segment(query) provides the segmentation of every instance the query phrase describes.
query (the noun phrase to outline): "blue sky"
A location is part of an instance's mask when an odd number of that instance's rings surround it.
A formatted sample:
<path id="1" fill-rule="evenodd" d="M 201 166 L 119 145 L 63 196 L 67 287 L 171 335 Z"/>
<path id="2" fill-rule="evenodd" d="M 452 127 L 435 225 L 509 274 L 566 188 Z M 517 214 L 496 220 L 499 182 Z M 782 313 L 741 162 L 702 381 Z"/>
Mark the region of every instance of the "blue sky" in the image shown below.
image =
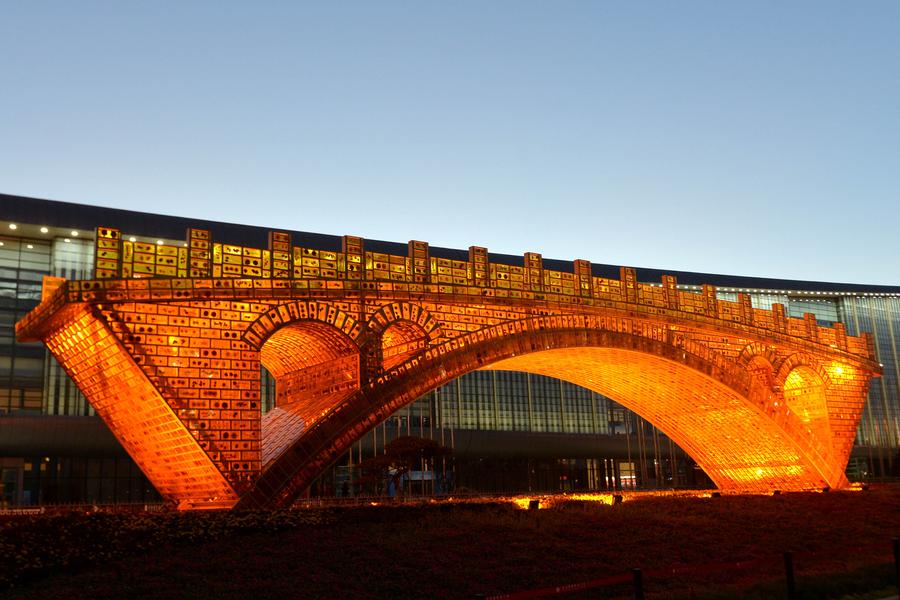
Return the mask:
<path id="1" fill-rule="evenodd" d="M 900 270 L 900 2 L 745 2 L 616 3 L 599 2 L 437 2 L 233 3 L 7 2 L 0 10 L 0 192 L 249 224 L 398 241 L 420 239 L 441 247 L 484 246 L 503 253 L 540 252 L 548 258 L 732 274 L 899 285 Z"/>

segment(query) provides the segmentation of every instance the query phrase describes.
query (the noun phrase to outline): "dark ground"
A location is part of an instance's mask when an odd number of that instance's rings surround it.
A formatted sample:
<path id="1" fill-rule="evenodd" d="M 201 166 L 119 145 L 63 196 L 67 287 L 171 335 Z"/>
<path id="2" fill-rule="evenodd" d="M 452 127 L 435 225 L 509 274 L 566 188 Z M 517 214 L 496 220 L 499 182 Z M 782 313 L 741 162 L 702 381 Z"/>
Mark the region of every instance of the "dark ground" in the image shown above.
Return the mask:
<path id="1" fill-rule="evenodd" d="M 4 522 L 0 540 L 0 568 L 23 573 L 23 578 L 0 595 L 4 598 L 471 598 L 477 593 L 492 594 L 578 582 L 626 572 L 637 566 L 645 570 L 647 598 L 784 597 L 783 551 L 793 550 L 802 598 L 842 597 L 846 594 L 876 590 L 892 591 L 891 538 L 900 535 L 900 487 L 886 487 L 869 491 L 710 498 L 649 497 L 614 506 L 575 501 L 536 511 L 521 510 L 507 503 L 309 509 L 277 514 L 74 515 Z M 714 567 L 668 577 L 653 571 L 676 565 L 698 565 L 751 560 L 747 568 Z M 602 597 L 629 597 L 629 587 L 607 589 Z M 596 592 L 567 597 L 598 597 Z"/>

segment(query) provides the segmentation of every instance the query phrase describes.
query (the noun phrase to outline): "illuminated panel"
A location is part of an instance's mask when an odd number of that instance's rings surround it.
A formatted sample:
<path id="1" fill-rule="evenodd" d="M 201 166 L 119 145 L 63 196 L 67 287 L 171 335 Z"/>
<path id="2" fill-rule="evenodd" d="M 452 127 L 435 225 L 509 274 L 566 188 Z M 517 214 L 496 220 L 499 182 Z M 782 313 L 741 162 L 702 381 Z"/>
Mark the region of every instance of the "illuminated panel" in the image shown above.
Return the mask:
<path id="1" fill-rule="evenodd" d="M 591 262 L 584 260 L 574 260 L 574 267 L 576 279 L 577 294 L 582 296 L 589 297 L 593 295 L 593 286 L 591 270 Z"/>
<path id="2" fill-rule="evenodd" d="M 431 278 L 429 251 L 429 244 L 426 242 L 412 240 L 408 242 L 408 254 L 409 260 L 408 272 L 410 280 L 418 284 L 429 283 Z"/>
<path id="3" fill-rule="evenodd" d="M 188 231 L 189 255 L 189 261 L 188 265 L 190 277 L 194 278 L 209 277 L 211 274 L 211 248 L 210 235 L 209 231 L 191 228 Z"/>
<path id="4" fill-rule="evenodd" d="M 269 232 L 269 249 L 271 252 L 272 266 L 272 277 L 278 279 L 286 279 L 291 277 L 292 271 L 291 246 L 291 238 L 290 234 L 281 232 Z"/>
<path id="5" fill-rule="evenodd" d="M 236 501 L 237 495 L 143 372 L 106 326 L 84 307 L 65 315 L 60 315 L 62 322 L 45 339 L 46 345 L 107 424 L 125 449 L 164 498 L 178 502 L 181 507 L 199 507 L 230 506 Z"/>
<path id="6" fill-rule="evenodd" d="M 529 253 L 525 254 L 524 258 L 525 266 L 525 281 L 526 289 L 536 292 L 543 292 L 543 274 L 542 255 L 539 253 Z"/>
<path id="7" fill-rule="evenodd" d="M 483 247 L 473 246 L 469 248 L 469 261 L 467 277 L 469 285 L 474 285 L 478 287 L 488 286 L 489 274 L 488 250 Z"/>
<path id="8" fill-rule="evenodd" d="M 117 229 L 98 227 L 95 234 L 95 279 L 115 279 L 122 276 L 121 267 L 123 256 L 121 234 Z"/>

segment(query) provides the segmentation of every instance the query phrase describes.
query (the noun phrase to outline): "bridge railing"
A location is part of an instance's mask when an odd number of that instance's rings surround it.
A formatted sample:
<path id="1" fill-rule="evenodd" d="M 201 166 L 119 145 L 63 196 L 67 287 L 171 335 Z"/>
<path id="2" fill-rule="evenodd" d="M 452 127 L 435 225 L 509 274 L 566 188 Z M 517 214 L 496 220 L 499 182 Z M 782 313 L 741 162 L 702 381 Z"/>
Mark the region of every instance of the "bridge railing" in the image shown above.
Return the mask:
<path id="1" fill-rule="evenodd" d="M 270 232 L 268 248 L 254 248 L 213 242 L 210 231 L 190 228 L 182 245 L 136 241 L 115 228 L 97 227 L 95 239 L 95 281 L 71 282 L 67 287 L 70 301 L 98 299 L 195 300 L 197 295 L 211 298 L 229 296 L 268 298 L 307 294 L 312 295 L 344 290 L 349 294 L 369 292 L 394 292 L 416 294 L 449 294 L 469 298 L 549 301 L 564 304 L 638 304 L 653 312 L 676 311 L 699 318 L 710 318 L 770 330 L 833 347 L 859 356 L 872 357 L 872 344 L 866 335 L 850 338 L 840 322 L 831 327 L 819 327 L 813 314 L 808 313 L 801 319 L 787 317 L 783 304 L 773 304 L 771 310 L 753 308 L 748 294 L 738 293 L 736 302 L 718 298 L 716 286 L 704 285 L 697 291 L 680 289 L 674 276 L 664 275 L 660 284 L 638 283 L 634 268 L 621 267 L 619 280 L 593 276 L 590 261 L 574 260 L 572 273 L 545 269 L 540 253 L 525 253 L 521 266 L 490 262 L 487 248 L 472 246 L 466 261 L 432 257 L 427 242 L 410 240 L 406 257 L 365 250 L 363 238 L 344 235 L 340 252 L 293 246 L 290 233 Z"/>
<path id="2" fill-rule="evenodd" d="M 738 293 L 736 302 L 720 299 L 715 286 L 705 284 L 699 291 L 679 290 L 675 276 L 665 275 L 659 285 L 637 283 L 635 269 L 621 266 L 619 280 L 593 276 L 591 262 L 575 259 L 572 273 L 545 269 L 541 253 L 525 253 L 521 266 L 490 262 L 487 248 L 471 246 L 467 262 L 430 256 L 428 242 L 409 241 L 406 256 L 367 251 L 363 238 L 344 235 L 340 252 L 293 246 L 289 233 L 270 231 L 268 248 L 253 248 L 214 242 L 208 230 L 189 229 L 181 246 L 126 240 L 118 229 L 98 227 L 96 234 L 95 279 L 160 278 L 216 278 L 298 280 L 307 282 L 306 290 L 342 288 L 327 281 L 354 283 L 349 289 L 388 291 L 399 289 L 411 292 L 437 292 L 472 296 L 576 302 L 593 299 L 636 304 L 755 326 L 822 343 L 858 355 L 868 355 L 871 343 L 864 338 L 848 338 L 842 323 L 831 328 L 819 326 L 810 312 L 801 319 L 787 317 L 783 304 L 773 304 L 771 310 L 753 308 L 748 294 Z"/>

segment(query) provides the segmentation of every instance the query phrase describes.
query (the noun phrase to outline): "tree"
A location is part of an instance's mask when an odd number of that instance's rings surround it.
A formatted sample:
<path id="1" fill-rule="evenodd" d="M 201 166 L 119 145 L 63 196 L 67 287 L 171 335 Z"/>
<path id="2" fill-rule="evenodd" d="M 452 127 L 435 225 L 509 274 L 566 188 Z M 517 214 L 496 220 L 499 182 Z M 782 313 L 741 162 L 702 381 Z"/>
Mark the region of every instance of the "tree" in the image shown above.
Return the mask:
<path id="1" fill-rule="evenodd" d="M 433 465 L 435 459 L 449 456 L 453 451 L 433 440 L 411 436 L 401 436 L 388 443 L 384 449 L 384 454 L 365 459 L 360 464 L 361 475 L 360 479 L 361 485 L 372 484 L 380 487 L 380 483 L 390 480 L 398 494 L 402 493 L 402 480 L 410 471 L 422 468 L 426 470 Z"/>

